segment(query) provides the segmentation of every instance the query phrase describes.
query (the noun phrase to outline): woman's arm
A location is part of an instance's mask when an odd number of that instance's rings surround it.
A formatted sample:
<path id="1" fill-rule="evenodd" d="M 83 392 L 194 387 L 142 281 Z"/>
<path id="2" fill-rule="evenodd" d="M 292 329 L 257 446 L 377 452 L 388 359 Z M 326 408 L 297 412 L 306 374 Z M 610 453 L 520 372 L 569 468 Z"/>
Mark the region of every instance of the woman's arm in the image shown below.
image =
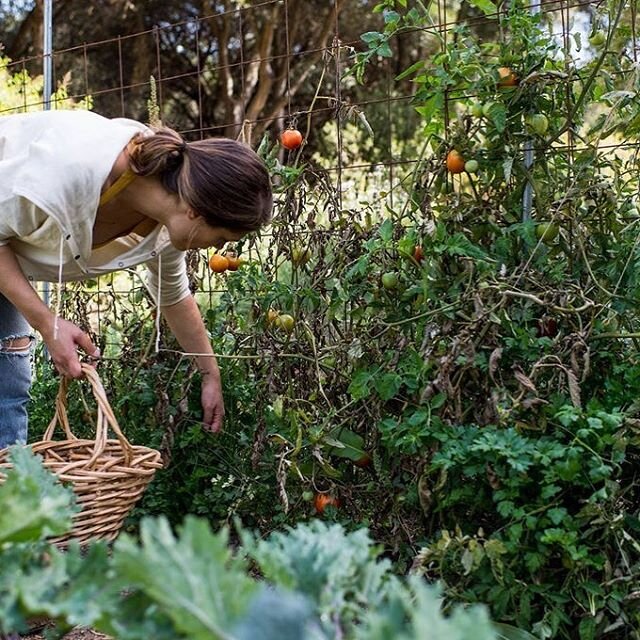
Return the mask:
<path id="1" fill-rule="evenodd" d="M 194 298 L 190 295 L 175 304 L 161 307 L 162 312 L 170 328 L 183 350 L 189 354 L 198 354 L 193 356 L 202 375 L 201 401 L 203 410 L 203 422 L 209 430 L 215 433 L 221 429 L 224 415 L 224 407 L 220 373 L 200 311 Z"/>
<path id="2" fill-rule="evenodd" d="M 89 355 L 96 355 L 97 349 L 87 334 L 74 324 L 61 318 L 56 319 L 54 314 L 41 299 L 24 275 L 12 249 L 6 244 L 0 247 L 0 291 L 23 315 L 32 327 L 40 333 L 49 351 L 51 357 L 60 374 L 76 378 L 83 377 L 77 351 L 78 347 Z"/>

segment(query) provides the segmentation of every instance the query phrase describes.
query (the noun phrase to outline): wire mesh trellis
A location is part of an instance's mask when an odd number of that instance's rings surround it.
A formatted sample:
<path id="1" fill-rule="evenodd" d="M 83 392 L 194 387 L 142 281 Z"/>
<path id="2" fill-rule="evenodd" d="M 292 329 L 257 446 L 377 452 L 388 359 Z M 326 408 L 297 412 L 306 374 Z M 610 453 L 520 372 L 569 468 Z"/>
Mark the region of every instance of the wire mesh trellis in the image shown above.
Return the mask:
<path id="1" fill-rule="evenodd" d="M 65 34 L 65 46 L 58 48 L 55 24 L 52 55 L 37 52 L 3 63 L 2 69 L 11 75 L 36 76 L 44 68 L 57 90 L 52 98 L 23 91 L 21 103 L 4 108 L 0 113 L 45 108 L 51 99 L 56 109 L 86 100 L 100 114 L 146 119 L 152 83 L 157 87 L 157 99 L 162 118 L 190 139 L 213 135 L 234 135 L 257 147 L 263 135 L 273 135 L 293 122 L 304 130 L 307 140 L 329 122 L 334 134 L 322 133 L 332 143 L 307 148 L 323 157 L 323 168 L 333 188 L 332 207 L 339 211 L 361 205 L 364 199 L 353 195 L 364 184 L 369 201 L 396 211 L 400 200 L 409 197 L 397 188 L 423 159 L 417 152 L 413 157 L 394 148 L 394 137 L 403 118 L 419 131 L 420 121 L 411 117 L 413 93 L 411 82 L 397 82 L 393 56 L 376 60 L 384 81 L 375 85 L 375 91 L 358 92 L 346 70 L 362 44 L 351 22 L 349 3 L 329 3 L 319 19 L 323 25 L 316 40 L 294 40 L 293 33 L 299 26 L 299 4 L 284 0 L 269 0 L 172 21 L 164 20 L 146 28 L 85 42 L 73 42 L 73 35 Z M 510 10 L 503 4 L 494 12 L 461 14 L 461 8 L 440 0 L 430 5 L 431 25 L 404 29 L 402 39 L 414 43 L 412 51 L 422 55 L 442 53 L 457 35 L 455 29 L 463 22 L 471 29 L 496 28 L 499 18 Z M 106 306 L 99 301 L 119 295 L 137 305 L 143 287 L 137 275 L 102 277 L 88 286 L 70 288 L 66 293 L 94 309 L 95 331 L 101 333 L 108 314 L 118 307 L 112 301 Z M 567 67 L 573 63 L 575 16 L 596 13 L 602 2 L 534 2 L 528 10 L 554 17 L 555 36 L 566 54 Z M 372 110 L 386 116 L 386 136 L 375 136 L 376 160 L 352 152 L 344 137 L 347 124 L 354 122 L 363 129 L 370 126 L 367 117 Z M 224 287 L 224 281 L 206 270 L 206 257 L 191 259 L 193 279 L 210 305 Z M 475 97 L 466 86 L 448 86 L 444 92 L 445 139 L 449 128 L 450 104 Z M 571 126 L 567 126 L 565 135 L 555 143 L 552 153 L 567 153 L 570 164 L 581 149 Z M 282 237 L 291 244 L 296 234 L 319 236 L 327 231 L 307 226 L 302 211 Z M 566 114 L 571 114 L 571 84 L 589 81 L 577 70 L 555 80 L 567 86 Z M 601 142 L 600 149 L 616 154 L 626 149 L 637 152 L 637 141 Z M 539 150 L 535 141 L 524 141 L 520 160 L 529 168 Z M 628 54 L 637 65 L 635 4 L 631 3 L 631 44 Z M 524 195 L 523 217 L 530 217 L 532 194 L 530 188 Z M 212 91 L 226 85 L 224 108 L 212 103 L 221 97 Z M 281 196 L 276 203 L 276 220 L 291 200 Z M 370 13 L 382 30 L 388 12 Z M 284 162 L 308 159 L 302 153 L 281 158 Z M 297 207 L 311 206 L 312 194 L 307 193 Z M 272 47 L 259 48 L 259 37 L 267 40 L 270 33 Z M 304 82 L 312 88 L 304 93 L 299 91 Z M 268 21 L 276 16 L 279 22 L 274 25 Z M 265 242 L 271 237 L 269 232 L 262 235 Z M 248 247 L 250 257 L 256 246 Z"/>

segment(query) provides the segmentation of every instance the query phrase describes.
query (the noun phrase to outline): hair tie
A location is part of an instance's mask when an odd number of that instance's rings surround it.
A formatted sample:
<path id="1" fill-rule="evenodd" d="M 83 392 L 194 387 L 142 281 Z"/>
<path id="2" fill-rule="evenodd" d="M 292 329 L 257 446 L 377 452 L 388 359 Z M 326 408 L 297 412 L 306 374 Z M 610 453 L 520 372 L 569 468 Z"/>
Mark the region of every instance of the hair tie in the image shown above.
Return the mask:
<path id="1" fill-rule="evenodd" d="M 183 141 L 178 144 L 177 148 L 175 148 L 168 153 L 172 163 L 182 163 L 187 147 L 186 141 Z"/>

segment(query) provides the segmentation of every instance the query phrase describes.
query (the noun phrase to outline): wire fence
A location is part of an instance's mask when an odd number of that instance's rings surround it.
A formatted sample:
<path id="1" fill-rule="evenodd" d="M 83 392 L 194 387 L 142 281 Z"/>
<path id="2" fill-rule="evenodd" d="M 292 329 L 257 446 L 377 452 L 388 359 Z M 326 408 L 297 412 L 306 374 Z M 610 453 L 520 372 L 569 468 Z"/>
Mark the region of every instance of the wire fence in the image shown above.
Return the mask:
<path id="1" fill-rule="evenodd" d="M 84 102 L 106 117 L 148 118 L 148 102 L 155 92 L 161 118 L 191 140 L 219 134 L 241 138 L 256 148 L 265 135 L 276 141 L 278 132 L 294 123 L 312 144 L 295 153 L 279 152 L 282 164 L 317 166 L 332 186 L 336 209 L 367 210 L 398 209 L 409 194 L 398 189 L 423 159 L 415 149 L 414 157 L 396 148 L 397 120 L 419 131 L 420 121 L 412 115 L 414 88 L 410 82 L 397 82 L 393 58 L 373 58 L 378 80 L 367 93 L 356 88 L 353 77 L 346 72 L 364 43 L 354 34 L 348 2 L 332 4 L 318 19 L 325 25 L 314 42 L 294 45 L 292 14 L 299 23 L 299 5 L 289 0 L 268 0 L 174 22 L 166 22 L 131 33 L 58 48 L 54 23 L 51 56 L 40 53 L 5 62 L 2 69 L 14 77 L 33 78 L 50 62 L 54 109 Z M 95 331 L 102 333 L 114 319 L 141 303 L 143 287 L 137 272 L 100 278 L 87 284 L 66 287 L 67 303 L 94 310 Z M 402 39 L 420 56 L 444 51 L 462 21 L 471 29 L 496 28 L 497 21 L 509 8 L 489 14 L 460 16 L 461 11 L 440 0 L 431 5 L 432 24 L 403 30 Z M 531 5 L 531 10 L 551 16 L 555 38 L 575 54 L 575 31 L 581 31 L 584 39 L 589 18 L 602 3 L 547 1 Z M 192 279 L 209 305 L 224 288 L 224 279 L 207 270 L 207 252 L 189 256 Z M 383 136 L 374 131 L 375 158 L 354 151 L 350 128 L 369 129 L 372 111 L 387 124 Z M 552 153 L 568 153 L 572 158 L 583 149 L 579 138 L 570 131 L 554 142 Z M 44 108 L 47 101 L 25 89 L 21 103 L 1 110 L 0 114 Z M 286 215 L 296 234 L 324 234 L 331 229 L 307 226 L 302 210 L 297 216 Z M 475 97 L 466 85 L 449 87 L 444 98 L 444 113 L 453 102 Z M 637 141 L 602 141 L 600 151 L 637 153 Z M 245 246 L 248 259 L 259 259 L 271 236 L 267 231 L 260 242 Z M 631 4 L 631 43 L 628 52 L 637 66 L 638 53 L 634 3 Z M 588 82 L 587 72 L 576 72 L 567 77 L 558 76 L 553 81 L 567 85 Z M 290 198 L 276 197 L 275 222 L 283 216 L 283 207 L 292 205 Z M 314 192 L 307 192 L 299 205 L 322 208 L 327 202 L 314 202 Z M 541 151 L 532 139 L 527 151 L 534 156 Z M 322 130 L 324 143 L 314 145 L 314 133 Z M 269 16 L 278 14 L 279 24 L 269 24 Z M 228 88 L 226 96 L 213 91 L 220 86 Z M 384 13 L 376 14 L 382 32 Z M 312 89 L 300 91 L 303 82 Z M 262 41 L 271 43 L 261 49 Z"/>

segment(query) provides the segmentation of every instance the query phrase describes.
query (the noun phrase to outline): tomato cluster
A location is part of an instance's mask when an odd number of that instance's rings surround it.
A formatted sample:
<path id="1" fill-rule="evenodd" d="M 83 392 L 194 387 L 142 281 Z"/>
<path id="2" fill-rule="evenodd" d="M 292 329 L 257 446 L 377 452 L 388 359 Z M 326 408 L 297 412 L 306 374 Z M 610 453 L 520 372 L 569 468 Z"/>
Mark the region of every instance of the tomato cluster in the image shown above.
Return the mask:
<path id="1" fill-rule="evenodd" d="M 236 271 L 242 263 L 241 259 L 233 253 L 225 254 L 213 253 L 209 259 L 208 263 L 211 270 L 216 273 L 222 273 L 226 271 Z"/>

